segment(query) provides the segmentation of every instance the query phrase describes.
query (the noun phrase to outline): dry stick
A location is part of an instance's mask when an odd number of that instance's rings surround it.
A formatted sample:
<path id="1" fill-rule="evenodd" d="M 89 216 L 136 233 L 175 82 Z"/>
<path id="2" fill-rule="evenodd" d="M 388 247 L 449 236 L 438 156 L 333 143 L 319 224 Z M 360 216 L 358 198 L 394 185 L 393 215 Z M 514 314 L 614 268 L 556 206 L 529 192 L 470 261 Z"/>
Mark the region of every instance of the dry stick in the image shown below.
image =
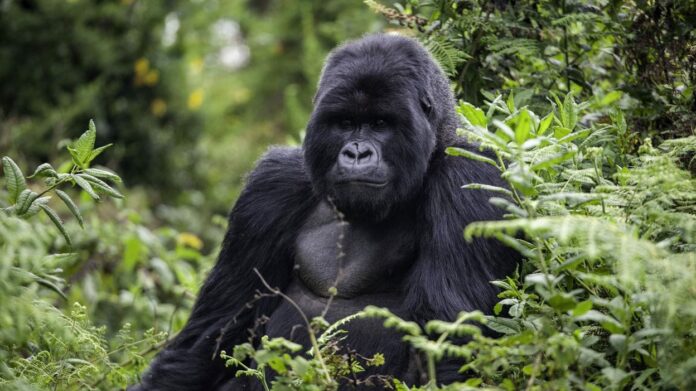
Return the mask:
<path id="1" fill-rule="evenodd" d="M 541 354 L 538 354 L 535 359 L 533 369 L 533 371 L 528 381 L 527 386 L 525 390 L 527 391 L 531 390 L 533 385 L 536 378 L 536 373 L 539 367 L 541 360 Z"/>
<path id="2" fill-rule="evenodd" d="M 336 277 L 333 284 L 334 289 L 329 292 L 329 297 L 325 306 L 321 314 L 321 318 L 325 318 L 332 303 L 334 298 L 337 294 L 337 286 L 339 281 L 342 276 L 343 268 L 343 260 L 345 256 L 345 252 L 343 250 L 343 243 L 345 236 L 345 228 L 349 223 L 346 221 L 343 213 L 339 211 L 331 197 L 327 197 L 327 201 L 331 206 L 335 215 L 338 218 L 341 231 L 338 238 L 337 245 L 338 254 L 337 255 L 338 268 L 336 273 Z"/>
<path id="3" fill-rule="evenodd" d="M 270 297 L 275 296 L 270 294 L 264 294 L 256 290 L 256 295 L 249 302 L 245 303 L 229 321 L 221 328 L 220 333 L 216 340 L 216 346 L 213 352 L 212 359 L 213 359 L 217 356 L 217 352 L 219 351 L 221 346 L 222 340 L 229 327 L 233 324 L 237 324 L 237 318 L 244 312 L 251 309 L 256 302 L 261 299 L 266 297 Z"/>
<path id="4" fill-rule="evenodd" d="M 260 279 L 263 285 L 272 293 L 279 296 L 285 300 L 296 309 L 305 323 L 315 356 L 318 360 L 326 377 L 327 382 L 332 382 L 330 375 L 320 351 L 320 349 L 310 323 L 304 312 L 295 301 L 281 291 L 280 289 L 271 287 L 256 268 L 252 268 Z"/>

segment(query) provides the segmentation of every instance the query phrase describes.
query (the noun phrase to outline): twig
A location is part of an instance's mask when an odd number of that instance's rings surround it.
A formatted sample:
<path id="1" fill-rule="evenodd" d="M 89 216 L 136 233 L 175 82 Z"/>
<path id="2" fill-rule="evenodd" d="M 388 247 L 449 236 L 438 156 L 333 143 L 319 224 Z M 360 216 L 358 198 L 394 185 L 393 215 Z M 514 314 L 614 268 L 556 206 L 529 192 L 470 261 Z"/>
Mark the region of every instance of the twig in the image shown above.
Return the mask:
<path id="1" fill-rule="evenodd" d="M 253 268 L 254 273 L 256 273 L 264 286 L 272 293 L 279 296 L 285 300 L 298 311 L 307 328 L 308 334 L 312 347 L 313 352 L 315 356 L 319 361 L 327 381 L 332 382 L 328 369 L 326 366 L 319 347 L 317 340 L 310 323 L 306 315 L 296 302 L 280 290 L 281 289 L 271 287 L 256 268 Z"/>

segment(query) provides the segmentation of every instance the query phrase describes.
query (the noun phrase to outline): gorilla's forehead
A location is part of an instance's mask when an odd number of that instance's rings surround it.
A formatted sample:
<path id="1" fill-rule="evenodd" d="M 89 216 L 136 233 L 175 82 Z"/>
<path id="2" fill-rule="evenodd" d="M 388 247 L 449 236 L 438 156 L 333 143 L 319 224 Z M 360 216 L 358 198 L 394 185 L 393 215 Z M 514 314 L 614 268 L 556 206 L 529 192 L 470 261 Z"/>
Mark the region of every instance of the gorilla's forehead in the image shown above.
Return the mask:
<path id="1" fill-rule="evenodd" d="M 328 113 L 361 114 L 378 113 L 382 115 L 392 113 L 397 114 L 408 110 L 412 99 L 417 99 L 416 91 L 408 80 L 390 75 L 383 77 L 377 77 L 373 74 L 354 73 L 350 75 L 343 75 L 334 79 L 330 85 L 325 85 L 325 87 L 317 97 L 316 105 Z"/>
<path id="2" fill-rule="evenodd" d="M 372 94 L 368 91 L 364 90 L 349 90 L 345 91 L 335 91 L 331 94 L 327 94 L 318 104 L 322 111 L 328 114 L 355 115 L 388 115 L 392 114 L 396 115 L 407 111 L 409 106 L 405 95 L 400 95 L 392 93 L 382 93 Z"/>

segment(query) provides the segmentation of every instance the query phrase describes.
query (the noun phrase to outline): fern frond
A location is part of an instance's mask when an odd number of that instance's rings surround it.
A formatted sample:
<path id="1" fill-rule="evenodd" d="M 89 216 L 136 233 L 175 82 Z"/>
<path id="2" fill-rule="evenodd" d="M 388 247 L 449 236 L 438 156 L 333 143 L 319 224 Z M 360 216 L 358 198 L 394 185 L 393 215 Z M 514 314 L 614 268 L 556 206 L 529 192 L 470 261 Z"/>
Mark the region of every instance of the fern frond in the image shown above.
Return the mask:
<path id="1" fill-rule="evenodd" d="M 456 74 L 457 67 L 465 61 L 471 58 L 468 54 L 455 47 L 453 43 L 440 36 L 431 36 L 423 42 L 424 45 L 438 62 L 448 76 L 452 76 Z"/>

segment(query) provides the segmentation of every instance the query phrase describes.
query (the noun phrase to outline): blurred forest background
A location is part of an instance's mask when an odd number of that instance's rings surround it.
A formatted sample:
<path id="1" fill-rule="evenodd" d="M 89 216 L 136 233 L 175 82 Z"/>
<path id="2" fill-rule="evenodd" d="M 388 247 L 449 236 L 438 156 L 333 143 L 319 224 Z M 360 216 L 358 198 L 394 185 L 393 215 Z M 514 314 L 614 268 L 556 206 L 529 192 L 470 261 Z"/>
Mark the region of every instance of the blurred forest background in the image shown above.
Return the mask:
<path id="1" fill-rule="evenodd" d="M 694 197 L 696 100 L 692 86 L 696 75 L 696 5 L 690 0 L 536 0 L 410 0 L 397 3 L 348 0 L 208 0 L 0 0 L 0 156 L 9 156 L 27 176 L 41 163 L 50 162 L 60 174 L 75 168 L 67 151 L 94 119 L 97 145 L 114 144 L 91 163 L 117 173 L 124 181 L 113 187 L 126 196 L 99 203 L 77 187 L 63 189 L 79 206 L 80 218 L 56 197 L 50 202 L 62 221 L 63 235 L 48 212 L 31 218 L 13 190 L 10 163 L 4 164 L 4 187 L 0 195 L 0 257 L 0 389 L 117 389 L 133 382 L 157 349 L 184 324 L 200 284 L 212 265 L 226 227 L 226 215 L 240 191 L 245 174 L 270 144 L 300 145 L 322 63 L 330 50 L 345 40 L 380 31 L 403 33 L 421 39 L 451 78 L 465 125 L 494 128 L 496 118 L 518 133 L 519 152 L 501 150 L 505 158 L 520 159 L 521 166 L 534 160 L 525 153 L 539 145 L 522 147 L 524 141 L 543 134 L 543 117 L 557 142 L 574 144 L 572 153 L 529 168 L 531 175 L 511 184 L 525 190 L 519 206 L 529 209 L 554 183 L 564 183 L 578 193 L 596 193 L 597 186 L 622 185 L 612 197 L 650 188 L 651 195 L 640 193 L 641 203 L 666 192 L 675 198 L 660 201 L 660 211 L 620 212 L 602 203 L 600 214 L 597 199 L 557 199 L 558 209 L 547 208 L 517 218 L 583 214 L 628 224 L 627 232 L 672 254 L 681 254 L 677 287 L 694 282 L 695 218 Z M 493 359 L 472 370 L 483 374 L 467 385 L 512 389 L 529 384 L 528 389 L 658 387 L 687 389 L 695 383 L 695 284 L 669 302 L 671 320 L 678 303 L 681 323 L 656 326 L 645 342 L 630 334 L 647 328 L 654 302 L 641 302 L 631 295 L 651 280 L 635 274 L 638 284 L 589 278 L 596 269 L 605 278 L 620 269 L 620 263 L 580 262 L 588 269 L 558 271 L 568 276 L 545 296 L 523 275 L 543 269 L 546 261 L 526 255 L 531 261 L 514 286 L 519 313 L 511 311 L 520 324 L 542 313 L 558 326 L 553 331 L 519 343 L 540 346 L 554 335 L 574 336 L 576 331 L 557 325 L 575 322 L 593 297 L 596 310 L 618 296 L 631 314 L 622 320 L 606 305 L 597 314 L 616 317 L 623 328 L 599 327 L 600 348 L 571 354 L 591 363 L 570 361 L 571 374 L 553 366 L 540 370 L 537 350 L 524 360 L 493 364 Z M 670 163 L 651 174 L 665 176 L 667 183 L 628 182 L 616 176 L 646 162 L 640 158 L 646 150 Z M 659 335 L 668 335 L 674 353 L 667 383 L 659 369 Z M 587 249 L 590 259 L 614 259 L 616 248 Z M 559 168 L 568 163 L 589 177 L 577 184 Z M 566 262 L 546 236 L 539 251 L 551 253 L 550 262 Z M 34 194 L 56 182 L 27 181 Z M 620 333 L 637 345 L 614 345 Z M 544 361 L 552 361 L 561 350 L 547 351 Z M 580 257 L 582 246 L 572 242 L 574 257 Z M 588 320 L 611 325 L 613 321 L 596 318 Z M 589 134 L 598 136 L 583 145 Z"/>

